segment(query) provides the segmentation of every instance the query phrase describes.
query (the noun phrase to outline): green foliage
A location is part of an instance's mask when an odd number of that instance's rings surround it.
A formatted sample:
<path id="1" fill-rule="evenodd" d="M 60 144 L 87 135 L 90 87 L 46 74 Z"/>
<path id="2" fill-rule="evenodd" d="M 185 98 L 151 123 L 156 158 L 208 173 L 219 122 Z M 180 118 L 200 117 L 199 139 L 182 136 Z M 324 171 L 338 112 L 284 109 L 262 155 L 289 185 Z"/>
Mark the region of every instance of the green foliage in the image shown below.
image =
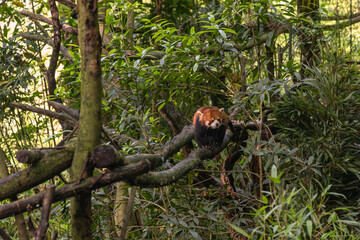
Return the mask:
<path id="1" fill-rule="evenodd" d="M 141 238 L 150 239 L 156 238 L 161 239 L 219 239 L 223 233 L 227 231 L 224 216 L 218 209 L 222 209 L 227 210 L 235 207 L 224 207 L 232 205 L 233 201 L 225 199 L 212 200 L 204 198 L 200 196 L 196 197 L 189 197 L 189 189 L 183 188 L 182 184 L 177 186 L 177 191 L 173 190 L 175 186 L 158 189 L 145 189 L 141 191 L 141 199 L 148 199 L 137 206 L 146 216 L 153 216 L 150 218 L 144 218 L 143 220 L 146 227 L 143 231 Z M 200 190 L 196 190 L 206 194 L 206 189 Z M 209 188 L 209 194 L 213 191 Z M 191 194 L 196 194 L 196 192 L 191 192 Z"/>
<path id="2" fill-rule="evenodd" d="M 348 64 L 348 58 L 355 59 L 359 46 L 348 33 L 350 29 L 339 29 L 322 32 L 318 27 L 324 24 L 297 12 L 296 1 L 188 1 L 163 1 L 162 19 L 155 16 L 155 1 L 143 3 L 115 0 L 99 3 L 99 7 L 105 7 L 104 34 L 111 40 L 104 45 L 102 64 L 104 91 L 103 105 L 104 125 L 113 129 L 120 137 L 119 145 L 125 154 L 152 153 L 172 137 L 173 131 L 158 111 L 171 103 L 188 124 L 196 108 L 205 105 L 215 105 L 229 109 L 241 108 L 236 120 L 251 121 L 264 121 L 265 128 L 277 129 L 265 139 L 258 131 L 250 131 L 246 146 L 241 147 L 243 154 L 232 171 L 238 191 L 237 195 L 230 195 L 226 187 L 202 188 L 194 184 L 198 173 L 193 172 L 176 184 L 158 189 L 140 189 L 137 194 L 134 210 L 139 211 L 143 224 L 142 228 L 131 226 L 130 239 L 230 239 L 243 236 L 253 239 L 359 239 L 359 194 L 359 111 L 359 68 Z M 15 110 L 8 111 L 7 102 L 18 101 L 42 107 L 47 98 L 45 83 L 40 69 L 43 63 L 47 66 L 43 42 L 26 39 L 20 33 L 52 36 L 52 26 L 41 22 L 42 28 L 15 11 L 25 7 L 21 2 L 8 0 L 0 6 L 0 99 L 2 107 L 1 145 L 11 157 L 16 149 L 55 145 L 55 140 L 62 132 L 47 118 Z M 71 61 L 60 56 L 56 95 L 71 108 L 80 109 L 80 55 L 76 36 L 62 32 L 62 44 L 71 53 Z M 94 192 L 92 200 L 94 239 L 111 238 L 116 228 L 111 218 L 114 209 L 112 192 L 105 188 Z M 304 43 L 300 39 L 302 33 L 321 35 L 316 44 L 323 43 L 315 67 L 308 68 L 303 76 L 300 50 Z M 69 202 L 65 201 L 53 205 L 49 232 L 57 230 L 62 239 L 70 238 Z M 264 181 L 262 199 L 256 200 L 250 165 L 258 158 L 262 159 Z M 59 4 L 61 22 L 76 27 L 78 22 L 69 16 L 72 9 Z M 221 162 L 211 160 L 204 162 L 205 171 L 217 177 Z M 48 4 L 40 1 L 32 3 L 32 8 L 37 14 L 48 15 Z M 13 217 L 0 222 L 11 236 L 17 237 Z M 160 167 L 164 170 L 185 157 L 179 152 Z M 134 9 L 134 29 L 127 29 L 127 13 Z M 318 11 L 325 17 L 333 6 L 326 1 Z M 12 159 L 6 163 L 17 171 L 21 166 Z M 30 216 L 38 223 L 41 211 L 34 211 Z M 274 77 L 270 77 L 268 65 L 275 62 Z M 276 32 L 282 27 L 292 31 L 277 36 Z M 246 83 L 246 91 L 241 90 L 243 77 Z M 344 52 L 327 50 L 343 48 Z M 345 50 L 354 54 L 347 57 Z M 228 149 L 221 154 L 224 159 Z M 58 186 L 64 183 L 54 180 Z"/>
<path id="3" fill-rule="evenodd" d="M 339 208 L 327 210 L 326 203 L 329 196 L 336 193 L 328 191 L 333 187 L 329 184 L 326 188 L 322 188 L 320 194 L 312 192 L 310 188 L 301 184 L 297 187 L 288 186 L 276 173 L 276 167 L 272 166 L 275 170 L 270 178 L 272 179 L 271 190 L 266 192 L 262 200 L 262 207 L 258 209 L 254 209 L 254 212 L 249 214 L 255 219 L 254 228 L 247 225 L 240 227 L 236 225 L 230 225 L 239 233 L 252 239 L 348 239 L 352 239 L 354 229 L 359 230 L 360 225 L 353 213 L 351 209 L 343 208 Z M 308 203 L 305 205 L 298 203 Z"/>
<path id="4" fill-rule="evenodd" d="M 299 177 L 304 178 L 317 179 L 325 186 L 329 184 L 336 186 L 338 191 L 348 191 L 348 201 L 353 201 L 354 197 L 351 191 L 358 188 L 358 183 L 360 162 L 358 157 L 360 137 L 359 136 L 360 127 L 358 123 L 360 106 L 359 85 L 360 81 L 358 68 L 354 66 L 349 66 L 339 63 L 330 64 L 328 69 L 309 69 L 312 78 L 306 80 L 294 91 L 287 93 L 274 109 L 279 128 L 283 134 L 287 144 L 291 146 L 296 146 L 300 149 L 297 153 L 299 170 Z"/>

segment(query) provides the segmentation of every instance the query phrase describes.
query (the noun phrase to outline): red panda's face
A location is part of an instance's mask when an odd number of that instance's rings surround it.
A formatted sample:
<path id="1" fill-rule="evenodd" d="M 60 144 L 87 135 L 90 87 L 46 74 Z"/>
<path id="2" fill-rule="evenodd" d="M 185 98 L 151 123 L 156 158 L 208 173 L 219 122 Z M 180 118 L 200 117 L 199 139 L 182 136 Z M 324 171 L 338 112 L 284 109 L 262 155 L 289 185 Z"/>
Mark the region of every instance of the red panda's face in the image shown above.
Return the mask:
<path id="1" fill-rule="evenodd" d="M 204 126 L 205 126 L 212 129 L 217 129 L 221 127 L 222 125 L 227 126 L 227 117 L 225 113 L 223 108 L 219 109 L 219 108 L 212 106 L 214 107 L 203 107 L 199 108 L 197 112 L 194 114 L 193 123 L 194 127 L 196 124 L 197 119 L 203 127 Z"/>
<path id="2" fill-rule="evenodd" d="M 215 119 L 213 118 L 210 119 L 205 121 L 205 125 L 213 129 L 219 128 L 220 127 L 222 123 L 222 119 L 219 117 Z"/>

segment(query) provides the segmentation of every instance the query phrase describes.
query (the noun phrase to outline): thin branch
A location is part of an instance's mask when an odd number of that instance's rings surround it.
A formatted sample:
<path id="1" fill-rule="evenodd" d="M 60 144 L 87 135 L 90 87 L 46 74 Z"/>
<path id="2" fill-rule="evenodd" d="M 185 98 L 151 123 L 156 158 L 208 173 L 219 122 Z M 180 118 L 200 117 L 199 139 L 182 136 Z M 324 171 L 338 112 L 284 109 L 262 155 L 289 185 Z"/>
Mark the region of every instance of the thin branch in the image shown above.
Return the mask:
<path id="1" fill-rule="evenodd" d="M 67 6 L 71 8 L 76 8 L 77 5 L 73 2 L 68 0 L 55 0 L 62 4 Z"/>
<path id="2" fill-rule="evenodd" d="M 40 20 L 38 21 L 44 22 L 48 24 L 52 25 L 52 20 L 42 15 L 33 13 L 29 11 L 25 10 L 21 10 L 21 14 L 30 18 L 31 19 Z M 66 24 L 60 24 L 61 29 L 68 33 L 75 35 L 78 35 L 78 31 L 77 28 L 70 26 Z"/>
<path id="3" fill-rule="evenodd" d="M 358 13 L 356 13 L 344 15 L 338 15 L 332 16 L 322 17 L 321 19 L 322 21 L 326 21 L 343 20 L 347 20 L 351 18 L 355 18 L 359 16 L 360 16 L 360 12 Z"/>
<path id="4" fill-rule="evenodd" d="M 63 112 L 67 114 L 77 120 L 79 119 L 79 111 L 68 107 L 64 105 L 61 103 L 56 102 L 52 101 L 49 101 L 48 104 L 53 107 L 58 111 L 56 112 Z"/>
<path id="5" fill-rule="evenodd" d="M 46 38 L 50 38 L 49 34 L 48 33 L 45 29 L 39 22 L 40 21 L 34 20 L 36 19 L 31 19 L 40 30 L 45 36 Z"/>
<path id="6" fill-rule="evenodd" d="M 55 0 L 48 0 L 49 6 L 51 13 L 52 17 L 52 21 L 54 36 L 52 52 L 49 65 L 47 72 L 47 76 L 49 95 L 55 95 L 56 83 L 55 76 L 57 65 L 59 54 L 61 43 L 60 29 L 59 14 L 58 10 L 56 6 Z M 57 102 L 61 103 L 61 99 L 59 98 L 55 98 Z"/>
<path id="7" fill-rule="evenodd" d="M 77 124 L 77 120 L 68 115 L 64 113 L 58 113 L 48 110 L 32 106 L 24 104 L 12 102 L 8 104 L 10 105 L 8 106 L 24 110 L 25 111 L 29 111 L 41 114 L 53 118 L 66 122 L 73 126 L 74 126 Z"/>
<path id="8" fill-rule="evenodd" d="M 358 16 L 347 20 L 340 23 L 338 23 L 331 25 L 320 25 L 319 28 L 323 30 L 340 29 L 347 27 L 356 23 L 360 22 L 360 15 L 356 15 Z"/>

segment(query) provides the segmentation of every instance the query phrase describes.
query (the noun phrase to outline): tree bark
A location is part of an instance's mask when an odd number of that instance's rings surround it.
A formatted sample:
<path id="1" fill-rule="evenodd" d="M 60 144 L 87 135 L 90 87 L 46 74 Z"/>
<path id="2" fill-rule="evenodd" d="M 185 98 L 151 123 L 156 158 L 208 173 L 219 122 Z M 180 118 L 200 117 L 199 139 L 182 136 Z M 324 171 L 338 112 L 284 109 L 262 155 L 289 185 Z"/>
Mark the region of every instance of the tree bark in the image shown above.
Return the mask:
<path id="1" fill-rule="evenodd" d="M 63 150 L 55 150 L 50 152 L 39 162 L 35 165 L 27 168 L 23 170 L 0 180 L 0 201 L 10 197 L 14 196 L 19 193 L 36 186 L 41 183 L 60 173 L 70 167 L 73 155 L 73 151 Z"/>
<path id="2" fill-rule="evenodd" d="M 96 0 L 85 1 L 81 0 L 78 3 L 78 20 L 79 44 L 81 56 L 81 105 L 79 125 L 79 132 L 77 146 L 75 152 L 70 174 L 72 181 L 77 181 L 84 177 L 88 177 L 92 175 L 92 169 L 87 166 L 89 155 L 93 148 L 100 143 L 101 135 L 101 96 L 102 92 L 101 77 L 101 40 L 99 31 L 98 16 L 98 6 Z M 91 191 L 89 190 L 77 195 L 71 199 L 72 240 L 80 239 L 84 240 L 88 239 L 92 239 L 91 222 Z"/>
<path id="3" fill-rule="evenodd" d="M 53 201 L 54 202 L 60 201 L 76 195 L 80 195 L 81 193 L 100 188 L 108 185 L 112 183 L 125 180 L 144 173 L 149 171 L 151 165 L 149 161 L 145 160 L 141 160 L 141 161 L 137 163 L 131 164 L 109 171 L 100 175 L 94 176 L 84 179 L 79 182 L 70 183 L 62 186 L 55 189 Z M 30 196 L 4 205 L 0 205 L 0 219 L 6 218 L 18 213 L 24 212 L 30 209 L 39 208 L 46 192 L 43 191 L 35 195 Z"/>
<path id="4" fill-rule="evenodd" d="M 300 47 L 301 53 L 301 60 L 300 67 L 301 65 L 300 75 L 305 79 L 305 66 L 313 66 L 315 63 L 315 57 L 319 52 L 319 48 L 317 42 L 318 37 L 320 36 L 319 33 L 310 33 L 305 29 L 299 36 L 301 43 Z M 297 2 L 298 14 L 303 14 L 304 17 L 312 19 L 315 22 L 320 20 L 318 11 L 319 7 L 319 0 L 298 0 Z M 312 28 L 312 27 L 309 21 L 303 21 L 302 25 L 306 28 Z"/>

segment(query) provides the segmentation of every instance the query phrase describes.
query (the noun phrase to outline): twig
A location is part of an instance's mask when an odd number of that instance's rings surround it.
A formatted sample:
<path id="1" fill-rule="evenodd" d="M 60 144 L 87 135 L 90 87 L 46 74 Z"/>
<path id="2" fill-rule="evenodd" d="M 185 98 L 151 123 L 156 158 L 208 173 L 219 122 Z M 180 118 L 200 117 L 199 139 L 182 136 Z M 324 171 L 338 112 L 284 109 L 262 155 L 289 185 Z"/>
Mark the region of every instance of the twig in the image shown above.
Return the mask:
<path id="1" fill-rule="evenodd" d="M 76 125 L 72 131 L 68 134 L 57 144 L 56 145 L 55 147 L 62 147 L 65 143 L 66 142 L 69 140 L 70 140 L 70 139 L 77 130 L 78 129 L 78 125 Z"/>

